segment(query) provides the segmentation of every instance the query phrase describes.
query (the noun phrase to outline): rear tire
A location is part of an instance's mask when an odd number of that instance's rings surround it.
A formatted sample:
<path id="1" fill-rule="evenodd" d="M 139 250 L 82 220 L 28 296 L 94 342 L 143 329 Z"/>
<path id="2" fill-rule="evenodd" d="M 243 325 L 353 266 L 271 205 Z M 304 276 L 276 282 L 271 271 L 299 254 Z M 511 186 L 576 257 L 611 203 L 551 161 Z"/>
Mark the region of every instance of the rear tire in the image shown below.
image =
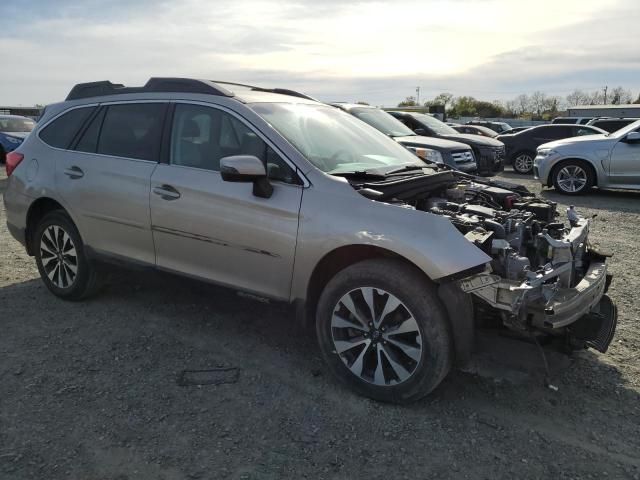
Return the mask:
<path id="1" fill-rule="evenodd" d="M 516 173 L 523 174 L 530 174 L 533 170 L 533 165 L 535 156 L 532 152 L 524 151 L 516 154 L 513 158 L 513 169 Z"/>
<path id="2" fill-rule="evenodd" d="M 453 353 L 451 336 L 445 310 L 438 297 L 434 285 L 416 268 L 401 261 L 392 259 L 375 259 L 360 262 L 344 269 L 328 282 L 320 297 L 316 314 L 316 329 L 322 355 L 336 378 L 361 395 L 380 401 L 398 403 L 408 403 L 424 397 L 437 387 L 451 369 Z"/>
<path id="3" fill-rule="evenodd" d="M 595 185 L 595 180 L 592 168 L 588 163 L 580 160 L 564 160 L 554 167 L 551 175 L 551 179 L 555 190 L 562 194 L 571 195 L 579 195 L 587 192 Z"/>
<path id="4" fill-rule="evenodd" d="M 71 219 L 64 211 L 56 210 L 45 215 L 38 223 L 33 236 L 33 243 L 32 247 L 40 275 L 47 288 L 55 295 L 63 299 L 74 301 L 81 300 L 95 293 L 100 287 L 99 275 L 94 265 L 87 257 L 84 251 L 84 245 L 78 231 Z"/>

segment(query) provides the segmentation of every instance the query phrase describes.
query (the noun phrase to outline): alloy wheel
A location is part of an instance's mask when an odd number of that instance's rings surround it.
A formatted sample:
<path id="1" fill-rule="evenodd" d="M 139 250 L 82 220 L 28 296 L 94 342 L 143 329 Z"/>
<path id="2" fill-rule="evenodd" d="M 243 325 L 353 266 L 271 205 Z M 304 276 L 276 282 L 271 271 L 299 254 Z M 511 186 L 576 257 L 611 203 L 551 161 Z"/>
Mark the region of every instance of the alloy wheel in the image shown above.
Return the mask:
<path id="1" fill-rule="evenodd" d="M 72 286 L 77 276 L 78 266 L 78 260 L 76 248 L 70 235 L 61 227 L 57 225 L 51 225 L 44 230 L 40 242 L 40 253 L 42 265 L 47 276 L 51 283 L 62 290 Z"/>
<path id="2" fill-rule="evenodd" d="M 382 289 L 371 287 L 360 287 L 345 294 L 334 307 L 331 322 L 332 338 L 336 352 L 349 370 L 360 379 L 378 386 L 396 385 L 407 381 L 415 372 L 423 353 L 422 337 L 416 320 L 411 312 L 396 296 Z"/>
<path id="3" fill-rule="evenodd" d="M 587 174 L 585 170 L 579 166 L 575 165 L 568 165 L 559 170 L 557 178 L 557 184 L 563 191 L 573 193 L 581 191 L 587 185 Z"/>
<path id="4" fill-rule="evenodd" d="M 521 154 L 515 158 L 514 167 L 518 172 L 522 173 L 526 173 L 530 172 L 533 168 L 533 164 L 534 160 L 530 155 L 526 154 Z"/>

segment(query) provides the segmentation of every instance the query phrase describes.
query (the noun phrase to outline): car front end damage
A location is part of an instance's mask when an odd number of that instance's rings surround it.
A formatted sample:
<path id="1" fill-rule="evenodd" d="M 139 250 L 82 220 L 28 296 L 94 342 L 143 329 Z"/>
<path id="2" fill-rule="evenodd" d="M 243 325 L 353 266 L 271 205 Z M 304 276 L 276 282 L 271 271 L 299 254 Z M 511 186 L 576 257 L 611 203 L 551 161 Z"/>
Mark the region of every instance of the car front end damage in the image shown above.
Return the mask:
<path id="1" fill-rule="evenodd" d="M 588 240 L 589 219 L 580 219 L 574 227 L 555 238 L 547 232 L 540 232 L 535 242 L 540 252 L 546 250 L 545 263 L 536 269 L 524 268 L 521 275 L 506 278 L 497 274 L 493 268 L 459 281 L 462 290 L 475 296 L 498 311 L 505 325 L 510 329 L 525 333 L 534 331 L 564 338 L 568 347 L 577 348 L 591 347 L 601 352 L 606 352 L 615 332 L 617 317 L 616 305 L 605 295 L 613 277 L 607 271 L 606 257 L 590 247 Z M 506 262 L 520 262 L 526 268 L 526 261 L 521 257 L 511 259 Z"/>
<path id="2" fill-rule="evenodd" d="M 567 351 L 589 347 L 605 353 L 614 335 L 617 319 L 616 307 L 606 294 L 612 278 L 607 269 L 606 257 L 589 240 L 590 220 L 579 216 L 573 208 L 567 209 L 568 223 L 558 221 L 557 204 L 534 195 L 523 186 L 475 177 L 457 172 L 438 172 L 433 175 L 396 177 L 381 181 L 351 184 L 363 194 L 373 199 L 446 217 L 468 241 L 492 258 L 484 270 L 453 279 L 462 291 L 474 297 L 476 326 L 500 326 L 524 337 L 555 339 Z"/>

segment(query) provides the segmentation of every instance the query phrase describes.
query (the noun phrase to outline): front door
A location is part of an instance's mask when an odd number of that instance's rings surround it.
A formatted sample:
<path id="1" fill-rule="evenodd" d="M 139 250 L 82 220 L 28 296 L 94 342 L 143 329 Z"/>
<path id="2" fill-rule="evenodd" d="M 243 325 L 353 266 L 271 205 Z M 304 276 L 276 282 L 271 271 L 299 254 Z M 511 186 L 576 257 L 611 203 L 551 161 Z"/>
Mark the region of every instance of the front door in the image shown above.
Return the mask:
<path id="1" fill-rule="evenodd" d="M 245 122 L 229 112 L 208 106 L 184 103 L 175 105 L 168 164 L 160 164 L 153 174 L 151 182 L 151 218 L 157 265 L 161 268 L 211 280 L 217 283 L 280 299 L 289 299 L 297 237 L 299 213 L 303 188 L 294 172 L 270 146 Z M 240 154 L 255 155 L 266 163 L 274 189 L 271 198 L 260 198 L 253 195 L 251 183 L 231 183 L 223 181 L 219 172 L 220 159 L 226 156 Z"/>
<path id="2" fill-rule="evenodd" d="M 637 187 L 640 183 L 640 143 L 627 143 L 623 141 L 619 141 L 612 150 L 611 157 L 609 175 L 609 179 L 611 183 L 620 186 L 627 185 Z"/>

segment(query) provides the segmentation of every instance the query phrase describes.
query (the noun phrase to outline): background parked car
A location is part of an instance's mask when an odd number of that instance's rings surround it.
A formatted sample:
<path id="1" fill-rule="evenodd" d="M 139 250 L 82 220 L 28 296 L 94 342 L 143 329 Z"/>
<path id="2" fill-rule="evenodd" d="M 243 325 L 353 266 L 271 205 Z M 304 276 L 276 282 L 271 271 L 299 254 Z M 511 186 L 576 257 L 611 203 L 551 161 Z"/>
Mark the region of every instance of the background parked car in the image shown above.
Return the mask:
<path id="1" fill-rule="evenodd" d="M 401 122 L 383 110 L 374 107 L 357 104 L 335 103 L 334 106 L 358 118 L 413 151 L 419 156 L 427 161 L 446 164 L 458 170 L 468 173 L 476 173 L 477 167 L 472 149 L 467 144 L 442 139 L 422 136 L 418 135 Z"/>
<path id="2" fill-rule="evenodd" d="M 612 133 L 638 120 L 637 118 L 598 118 L 590 121 L 587 125 L 597 127 L 607 131 L 607 132 Z"/>
<path id="3" fill-rule="evenodd" d="M 584 125 L 593 119 L 593 117 L 557 117 L 552 120 L 551 124 L 579 124 Z"/>
<path id="4" fill-rule="evenodd" d="M 594 135 L 564 139 L 541 145 L 538 149 L 534 164 L 534 176 L 544 186 L 553 186 L 558 192 L 571 195 L 586 193 L 593 186 L 604 189 L 627 189 L 640 190 L 640 119 L 626 127 L 610 134 Z"/>
<path id="5" fill-rule="evenodd" d="M 477 135 L 491 138 L 495 138 L 498 134 L 493 130 L 487 127 L 476 125 L 449 125 L 453 128 L 460 133 Z"/>
<path id="6" fill-rule="evenodd" d="M 504 163 L 505 147 L 503 143 L 495 139 L 476 135 L 466 134 L 461 134 L 451 127 L 437 119 L 423 114 L 413 112 L 393 111 L 387 112 L 402 122 L 417 134 L 425 136 L 441 138 L 463 143 L 469 145 L 473 150 L 476 161 L 479 175 L 492 176 L 504 169 Z"/>
<path id="7" fill-rule="evenodd" d="M 476 125 L 485 127 L 489 128 L 499 134 L 500 134 L 512 129 L 512 128 L 508 123 L 502 122 L 489 121 L 479 120 L 468 121 L 466 125 Z"/>
<path id="8" fill-rule="evenodd" d="M 556 140 L 585 135 L 601 134 L 608 132 L 598 128 L 584 125 L 570 125 L 557 124 L 553 125 L 544 125 L 536 126 L 515 134 L 507 134 L 496 137 L 505 144 L 506 150 L 506 154 L 505 163 L 512 165 L 515 172 L 525 174 L 532 172 L 537 147 L 545 143 Z"/>
<path id="9" fill-rule="evenodd" d="M 20 145 L 24 139 L 33 129 L 36 123 L 31 119 L 25 117 L 13 115 L 0 115 L 0 163 L 4 163 L 6 154 L 12 151 Z"/>
<path id="10" fill-rule="evenodd" d="M 533 127 L 531 126 L 522 126 L 520 127 L 513 127 L 512 129 L 502 133 L 503 134 L 512 134 L 517 133 Z"/>

